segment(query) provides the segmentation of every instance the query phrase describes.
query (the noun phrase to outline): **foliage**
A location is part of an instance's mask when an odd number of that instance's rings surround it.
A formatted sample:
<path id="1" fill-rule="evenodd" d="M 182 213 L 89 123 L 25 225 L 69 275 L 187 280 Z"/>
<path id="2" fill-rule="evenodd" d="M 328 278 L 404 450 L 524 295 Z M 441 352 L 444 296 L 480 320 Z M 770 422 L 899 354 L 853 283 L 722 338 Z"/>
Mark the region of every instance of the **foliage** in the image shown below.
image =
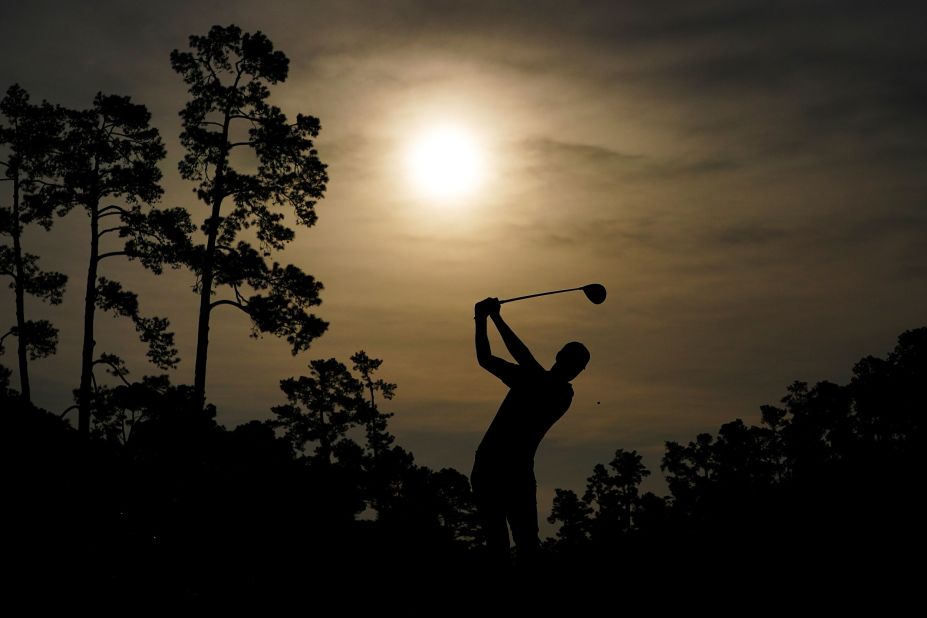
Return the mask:
<path id="1" fill-rule="evenodd" d="M 190 36 L 190 51 L 173 50 L 170 63 L 186 84 L 191 97 L 180 113 L 183 129 L 180 138 L 186 153 L 179 165 L 180 176 L 195 183 L 197 196 L 210 209 L 202 227 L 207 241 L 193 249 L 189 263 L 197 275 L 200 304 L 194 388 L 204 399 L 209 322 L 212 309 L 224 305 L 236 307 L 251 317 L 253 334 L 268 333 L 285 338 L 294 354 L 307 349 L 313 340 L 325 331 L 327 324 L 310 312 L 320 301 L 321 284 L 294 265 L 267 264 L 265 258 L 285 247 L 296 235 L 284 220 L 288 211 L 299 225 L 312 226 L 317 218 L 314 208 L 326 189 L 327 175 L 313 143 L 320 130 L 319 119 L 298 113 L 292 123 L 280 108 L 269 103 L 270 86 L 286 81 L 290 61 L 262 32 L 244 33 L 235 25 L 214 27 L 204 36 Z M 218 285 L 228 289 L 233 297 L 212 301 L 212 296 Z M 258 248 L 240 237 L 245 230 L 253 230 Z M 245 158 L 247 152 L 256 162 L 252 169 L 237 163 Z"/>
<path id="2" fill-rule="evenodd" d="M 608 466 L 596 465 L 581 499 L 574 491 L 557 489 L 550 521 L 560 525 L 552 546 L 564 569 L 578 568 L 584 577 L 615 576 L 635 578 L 645 563 L 654 566 L 654 557 L 683 571 L 697 564 L 705 574 L 690 572 L 690 581 L 707 581 L 708 573 L 731 578 L 745 575 L 732 565 L 750 564 L 752 578 L 774 578 L 785 570 L 814 576 L 824 563 L 835 574 L 862 570 L 869 564 L 889 564 L 898 554 L 892 549 L 919 542 L 921 522 L 926 514 L 916 492 L 911 492 L 927 471 L 922 453 L 925 444 L 924 413 L 927 408 L 927 327 L 905 332 L 887 358 L 866 357 L 856 364 L 849 384 L 793 382 L 779 404 L 760 407 L 760 425 L 748 425 L 739 419 L 723 424 L 716 434 L 702 433 L 687 443 L 667 442 L 661 465 L 670 491 L 668 498 L 639 493 L 638 485 L 647 473 L 638 455 L 619 449 Z M 633 556 L 633 560 L 612 563 L 618 555 Z"/>
<path id="3" fill-rule="evenodd" d="M 617 449 L 608 467 L 598 463 L 587 481 L 586 490 L 581 498 L 571 490 L 556 489 L 552 511 L 548 519 L 552 523 L 560 522 L 557 538 L 560 545 L 565 548 L 576 548 L 584 545 L 589 541 L 604 545 L 614 544 L 635 528 L 635 518 L 641 503 L 639 488 L 641 481 L 650 473 L 642 463 L 642 458 L 637 452 Z"/>
<path id="4" fill-rule="evenodd" d="M 10 287 L 14 290 L 16 324 L 2 336 L 17 336 L 20 383 L 23 397 L 28 402 L 32 398 L 27 361 L 55 354 L 58 330 L 47 320 L 30 320 L 26 319 L 25 296 L 30 295 L 55 306 L 61 303 L 67 278 L 63 273 L 43 271 L 38 267 L 38 256 L 24 251 L 21 237 L 26 226 L 36 224 L 47 229 L 51 227 L 52 219 L 49 204 L 43 197 L 43 190 L 53 173 L 51 160 L 63 127 L 63 117 L 59 110 L 46 102 L 36 105 L 30 103 L 28 93 L 15 83 L 8 90 L 0 105 L 3 122 L 0 126 L 0 148 L 6 155 L 0 162 L 4 170 L 4 181 L 11 183 L 9 206 L 0 207 L 0 236 L 9 238 L 9 244 L 0 245 L 0 274 L 10 278 Z"/>
<path id="5" fill-rule="evenodd" d="M 334 452 L 340 442 L 348 440 L 345 436 L 350 429 L 359 424 L 358 411 L 362 404 L 362 385 L 341 362 L 332 358 L 312 360 L 309 365 L 310 375 L 282 380 L 280 386 L 289 401 L 288 404 L 273 407 L 272 412 L 277 418 L 273 425 L 282 428 L 295 451 L 302 451 L 308 443 L 315 443 L 314 457 L 326 464 L 335 463 Z"/>
<path id="6" fill-rule="evenodd" d="M 168 329 L 169 324 L 166 318 L 153 317 L 149 318 L 140 315 L 137 294 L 125 290 L 120 283 L 100 277 L 97 284 L 96 293 L 97 308 L 132 320 L 141 341 L 148 344 L 147 356 L 154 365 L 162 369 L 175 368 L 179 361 L 174 343 L 174 336 Z"/>
<path id="7" fill-rule="evenodd" d="M 8 334 L 16 337 L 25 344 L 30 360 L 48 357 L 57 352 L 58 330 L 49 320 L 27 320 L 23 325 L 22 329 L 16 326 L 10 327 Z M 0 340 L 0 354 L 3 350 L 2 339 L 8 335 L 4 335 Z"/>
<path id="8" fill-rule="evenodd" d="M 125 445 L 129 443 L 135 429 L 144 423 L 157 418 L 157 414 L 164 404 L 163 400 L 171 386 L 166 375 L 146 376 L 139 382 L 129 382 L 125 379 L 128 373 L 120 359 L 108 356 L 98 362 L 108 366 L 111 373 L 125 382 L 114 387 L 101 386 L 94 391 L 94 400 L 93 434 L 103 439 Z"/>
<path id="9" fill-rule="evenodd" d="M 274 406 L 271 426 L 280 429 L 295 454 L 308 453 L 307 461 L 329 475 L 337 475 L 345 482 L 354 483 L 360 492 L 357 496 L 336 495 L 341 499 L 360 499 L 354 503 L 358 513 L 365 506 L 376 514 L 376 523 L 395 534 L 439 539 L 443 542 L 473 545 L 479 536 L 471 493 L 466 477 L 451 469 L 443 469 L 437 472 L 416 464 L 411 453 L 394 443 L 394 437 L 388 432 L 388 419 L 393 415 L 381 411 L 376 402 L 377 392 L 386 400 L 393 397 L 397 386 L 376 376 L 382 362 L 361 351 L 351 357 L 356 376 L 342 363 L 333 358 L 312 360 L 309 364 L 310 375 L 281 380 L 281 388 L 288 400 L 287 404 Z M 362 446 L 355 439 L 362 427 L 365 440 Z"/>
<path id="10" fill-rule="evenodd" d="M 186 261 L 191 251 L 189 236 L 193 229 L 185 210 L 178 208 L 158 210 L 152 206 L 162 196 L 160 162 L 166 154 L 158 130 L 150 125 L 150 113 L 144 105 L 133 103 L 129 97 L 97 93 L 90 109 L 80 111 L 68 110 L 66 127 L 54 164 L 59 183 L 46 186 L 44 196 L 60 215 L 78 206 L 88 215 L 91 237 L 84 307 L 84 333 L 81 360 L 81 380 L 78 392 L 79 426 L 84 434 L 90 431 L 93 368 L 98 364 L 94 347 L 95 312 L 97 308 L 132 320 L 142 342 L 147 344 L 149 360 L 162 369 L 176 366 L 178 361 L 167 318 L 141 316 L 137 295 L 116 282 L 99 275 L 99 269 L 105 260 L 120 257 L 137 261 L 159 275 L 165 265 L 176 268 Z M 119 238 L 122 244 L 108 251 L 101 246 L 112 238 Z"/>

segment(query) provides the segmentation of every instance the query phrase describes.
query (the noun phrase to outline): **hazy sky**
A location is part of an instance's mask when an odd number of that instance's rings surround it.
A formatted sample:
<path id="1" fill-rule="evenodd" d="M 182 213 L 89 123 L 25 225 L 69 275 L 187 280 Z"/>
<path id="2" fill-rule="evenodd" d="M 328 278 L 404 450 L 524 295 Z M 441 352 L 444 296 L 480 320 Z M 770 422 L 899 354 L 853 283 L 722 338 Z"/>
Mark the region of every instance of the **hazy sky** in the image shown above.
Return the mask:
<path id="1" fill-rule="evenodd" d="M 778 401 L 792 379 L 845 381 L 861 355 L 886 353 L 900 332 L 927 323 L 927 42 L 924 3 L 772 2 L 312 2 L 3 2 L 0 11 L 0 88 L 18 81 L 37 100 L 87 107 L 96 91 L 129 95 L 148 106 L 167 144 L 164 206 L 186 205 L 200 221 L 205 210 L 176 171 L 180 109 L 188 97 L 167 56 L 216 23 L 263 31 L 291 58 L 289 79 L 272 97 L 289 114 L 310 113 L 323 121 L 317 145 L 332 178 L 315 227 L 301 230 L 282 258 L 299 265 L 326 284 L 319 315 L 332 324 L 308 353 L 294 358 L 279 339 L 250 339 L 247 319 L 233 312 L 213 314 L 208 393 L 226 426 L 266 416 L 283 399 L 278 380 L 302 373 L 309 359 L 365 351 L 384 360 L 383 377 L 399 384 L 392 428 L 421 463 L 469 472 L 473 451 L 505 392 L 473 359 L 472 306 L 476 300 L 602 282 L 610 292 L 605 305 L 593 306 L 575 293 L 505 306 L 504 316 L 544 363 L 569 339 L 585 341 L 593 354 L 588 370 L 575 382 L 575 402 L 538 451 L 541 514 L 547 513 L 555 486 L 580 490 L 592 467 L 619 447 L 641 451 L 656 478 L 665 440 L 687 440 L 737 417 L 757 423 L 759 405 Z M 26 248 L 72 277 L 63 307 L 30 306 L 63 329 L 60 353 L 32 365 L 34 400 L 53 411 L 65 408 L 79 377 L 79 347 L 86 218 L 76 211 L 49 233 L 31 233 Z M 424 196 L 409 172 L 406 152 L 435 126 L 455 125 L 475 142 L 487 172 L 473 192 L 452 201 Z M 191 383 L 197 301 L 188 272 L 159 277 L 113 262 L 102 275 L 122 280 L 140 293 L 143 312 L 170 317 L 183 359 L 174 379 Z M 101 318 L 97 349 L 123 354 L 136 376 L 154 372 L 127 323 Z M 12 296 L 4 291 L 2 301 L 12 322 Z"/>

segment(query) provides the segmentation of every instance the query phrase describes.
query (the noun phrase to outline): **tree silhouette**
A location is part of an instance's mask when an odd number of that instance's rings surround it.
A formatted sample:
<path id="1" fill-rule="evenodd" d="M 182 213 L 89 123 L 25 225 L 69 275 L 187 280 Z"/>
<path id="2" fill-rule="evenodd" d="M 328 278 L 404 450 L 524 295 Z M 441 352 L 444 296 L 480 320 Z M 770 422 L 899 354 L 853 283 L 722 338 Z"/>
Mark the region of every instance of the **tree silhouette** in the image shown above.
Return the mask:
<path id="1" fill-rule="evenodd" d="M 367 399 L 361 402 L 357 417 L 365 432 L 364 474 L 365 494 L 368 504 L 376 513 L 377 521 L 394 531 L 405 529 L 415 531 L 419 538 L 460 543 L 468 547 L 474 547 L 481 533 L 468 478 L 455 470 L 447 468 L 436 471 L 416 464 L 413 454 L 395 443 L 395 437 L 388 431 L 388 421 L 394 414 L 380 410 L 377 401 L 377 393 L 384 399 L 391 401 L 398 386 L 375 376 L 384 361 L 369 356 L 362 350 L 351 356 L 354 371 L 359 375 L 359 381 L 367 392 Z M 431 529 L 433 537 L 427 534 L 425 529 Z"/>
<path id="2" fill-rule="evenodd" d="M 552 511 L 547 521 L 561 524 L 557 534 L 558 543 L 562 550 L 582 548 L 589 541 L 602 545 L 611 545 L 625 537 L 634 529 L 641 500 L 639 485 L 650 472 L 643 464 L 641 456 L 635 451 L 628 451 L 618 448 L 608 466 L 595 464 L 592 475 L 587 479 L 586 490 L 581 498 L 571 490 L 556 489 Z"/>
<path id="3" fill-rule="evenodd" d="M 268 424 L 283 431 L 295 454 L 308 453 L 307 461 L 316 473 L 317 494 L 333 513 L 358 512 L 366 506 L 375 512 L 378 529 L 409 552 L 413 546 L 427 554 L 429 545 L 458 543 L 465 547 L 473 545 L 479 533 L 475 508 L 467 478 L 453 469 L 436 471 L 416 464 L 412 454 L 396 444 L 387 427 L 391 414 L 380 411 L 376 399 L 377 392 L 386 399 L 391 399 L 397 386 L 374 376 L 383 362 L 361 351 L 350 357 L 357 376 L 335 358 L 310 361 L 310 375 L 281 380 L 281 388 L 290 402 L 271 408 L 275 418 Z M 361 428 L 367 438 L 363 447 L 355 439 Z M 356 489 L 354 493 L 347 491 L 347 486 Z"/>
<path id="4" fill-rule="evenodd" d="M 548 517 L 548 522 L 553 524 L 560 523 L 556 535 L 558 543 L 561 548 L 575 549 L 584 546 L 589 540 L 591 529 L 593 509 L 586 501 L 581 499 L 574 491 L 556 488 L 551 513 Z"/>
<path id="5" fill-rule="evenodd" d="M 291 212 L 298 224 L 312 226 L 316 220 L 315 205 L 323 194 L 328 177 L 312 143 L 320 129 L 319 119 L 298 113 L 292 124 L 278 107 L 269 104 L 270 86 L 287 80 L 289 60 L 262 32 L 244 33 L 235 25 L 224 27 L 214 25 L 206 36 L 190 36 L 190 52 L 172 51 L 171 65 L 187 84 L 191 99 L 180 113 L 183 125 L 181 142 L 187 152 L 178 167 L 183 178 L 195 182 L 197 196 L 210 210 L 202 228 L 206 235 L 206 245 L 197 247 L 191 265 L 198 277 L 199 306 L 194 391 L 202 406 L 205 396 L 210 317 L 213 309 L 223 305 L 237 307 L 251 318 L 253 336 L 265 331 L 286 338 L 294 354 L 308 348 L 312 340 L 322 334 L 328 325 L 308 311 L 319 303 L 322 285 L 293 265 L 267 264 L 264 258 L 294 239 L 294 231 L 285 224 L 283 208 Z M 260 252 L 239 236 L 247 228 L 254 228 Z M 232 298 L 212 299 L 216 287 L 222 285 L 231 290 Z M 256 160 L 256 166 L 232 165 L 245 159 L 248 154 Z"/>
<path id="6" fill-rule="evenodd" d="M 431 474 L 431 484 L 437 497 L 437 507 L 438 523 L 452 539 L 470 550 L 484 545 L 481 528 L 468 478 L 453 468 L 443 468 Z"/>
<path id="7" fill-rule="evenodd" d="M 281 429 L 295 456 L 305 463 L 312 476 L 313 491 L 318 507 L 315 517 L 336 528 L 353 519 L 356 514 L 364 510 L 366 487 L 364 479 L 364 457 L 362 447 L 347 434 L 361 425 L 360 411 L 364 405 L 363 386 L 351 373 L 345 365 L 333 358 L 309 361 L 310 375 L 284 379 L 279 384 L 288 400 L 287 404 L 271 407 L 275 418 L 268 422 L 274 428 Z"/>
<path id="8" fill-rule="evenodd" d="M 849 388 L 853 401 L 853 410 L 856 421 L 855 433 L 862 441 L 872 444 L 890 445 L 891 450 L 914 452 L 923 445 L 927 434 L 927 421 L 923 412 L 927 407 L 927 391 L 924 387 L 924 377 L 927 373 L 927 327 L 902 332 L 894 349 L 885 360 L 869 356 L 865 357 L 854 366 L 852 379 Z"/>
<path id="9" fill-rule="evenodd" d="M 635 451 L 628 451 L 617 449 L 607 468 L 601 464 L 595 465 L 592 476 L 587 480 L 587 488 L 582 500 L 595 508 L 595 520 L 592 530 L 593 537 L 607 541 L 630 532 L 639 497 L 639 486 L 644 477 L 651 474 L 642 463 L 641 456 Z"/>
<path id="10" fill-rule="evenodd" d="M 917 492 L 911 492 L 925 474 L 923 410 L 927 408 L 927 391 L 924 387 L 927 370 L 927 328 L 903 332 L 894 351 L 884 359 L 868 356 L 856 364 L 850 384 L 792 382 L 778 405 L 761 405 L 761 426 L 749 426 L 739 419 L 722 425 L 716 435 L 702 434 L 686 445 L 669 442 L 662 464 L 672 496 L 667 531 L 684 534 L 689 551 L 703 551 L 710 546 L 716 560 L 742 559 L 746 553 L 811 557 L 811 549 L 836 570 L 866 568 L 867 562 L 883 564 L 893 552 L 888 547 L 916 545 L 924 512 Z"/>
<path id="11" fill-rule="evenodd" d="M 49 230 L 53 219 L 42 194 L 50 174 L 50 158 L 62 131 L 62 115 L 50 103 L 30 104 L 28 93 L 17 84 L 8 89 L 0 105 L 4 123 L 0 128 L 0 145 L 6 152 L 5 159 L 0 161 L 4 171 L 3 181 L 12 183 L 10 206 L 0 208 L 0 235 L 11 237 L 11 245 L 0 245 L 0 274 L 10 278 L 15 298 L 15 325 L 0 337 L 0 352 L 7 336 L 17 336 L 17 345 L 21 395 L 27 403 L 31 403 L 31 390 L 27 360 L 55 354 L 58 330 L 48 320 L 26 320 L 25 295 L 29 294 L 53 305 L 61 303 L 67 279 L 62 273 L 41 270 L 38 265 L 38 256 L 23 251 L 22 236 L 24 227 L 34 222 Z"/>
<path id="12" fill-rule="evenodd" d="M 10 369 L 0 365 L 0 399 L 10 399 L 16 394 L 10 387 L 10 378 L 12 373 Z"/>
<path id="13" fill-rule="evenodd" d="M 88 215 L 90 227 L 90 251 L 86 283 L 80 384 L 77 396 L 79 413 L 78 428 L 83 435 L 89 434 L 95 365 L 112 365 L 110 355 L 95 357 L 94 321 L 97 308 L 132 319 L 141 340 L 148 344 L 148 359 L 162 369 L 176 366 L 178 361 L 167 319 L 143 316 L 140 312 L 137 295 L 99 273 L 101 262 L 117 257 L 137 260 L 145 267 L 159 274 L 165 264 L 178 268 L 190 253 L 188 235 L 192 230 L 188 214 L 181 208 L 159 210 L 150 206 L 161 197 L 159 161 L 166 155 L 158 131 L 149 125 L 150 114 L 144 105 L 132 103 L 131 98 L 97 93 L 90 110 L 70 111 L 56 171 L 62 182 L 48 193 L 61 212 L 79 206 Z M 122 239 L 122 245 L 105 251 L 100 245 L 109 237 Z"/>
<path id="14" fill-rule="evenodd" d="M 118 358 L 105 358 L 108 371 L 122 382 L 113 387 L 100 385 L 94 390 L 92 428 L 94 434 L 105 440 L 125 445 L 131 440 L 136 429 L 158 415 L 165 405 L 164 398 L 172 387 L 167 375 L 145 376 L 139 382 L 130 382 L 126 377 L 128 372 Z"/>
<path id="15" fill-rule="evenodd" d="M 362 384 L 351 373 L 346 366 L 335 359 L 315 359 L 309 362 L 310 375 L 284 379 L 279 385 L 290 403 L 273 407 L 272 411 L 276 418 L 271 425 L 283 429 L 294 450 L 301 453 L 310 443 L 314 444 L 313 458 L 325 465 L 332 465 L 336 462 L 335 454 L 343 442 L 351 440 L 345 436 L 350 429 L 361 424 L 358 412 L 364 404 Z"/>
<path id="16" fill-rule="evenodd" d="M 361 382 L 367 390 L 369 398 L 360 411 L 360 418 L 365 428 L 368 446 L 371 456 L 375 459 L 391 447 L 395 439 L 387 430 L 388 419 L 392 417 L 392 413 L 382 412 L 376 404 L 376 393 L 380 393 L 381 397 L 388 400 L 393 398 L 397 385 L 386 382 L 380 378 L 374 379 L 374 374 L 382 364 L 382 360 L 369 357 L 365 351 L 361 350 L 350 357 L 354 369 L 360 376 Z"/>
<path id="17" fill-rule="evenodd" d="M 394 415 L 379 409 L 376 399 L 377 392 L 384 399 L 391 400 L 395 393 L 396 385 L 374 377 L 383 361 L 369 356 L 362 350 L 351 356 L 352 366 L 359 376 L 360 383 L 367 392 L 367 399 L 361 401 L 358 408 L 357 419 L 364 428 L 366 436 L 363 464 L 365 471 L 366 494 L 369 506 L 375 510 L 378 518 L 385 518 L 402 489 L 403 479 L 408 471 L 415 467 L 413 457 L 399 446 L 394 444 L 395 438 L 388 430 L 388 420 Z"/>

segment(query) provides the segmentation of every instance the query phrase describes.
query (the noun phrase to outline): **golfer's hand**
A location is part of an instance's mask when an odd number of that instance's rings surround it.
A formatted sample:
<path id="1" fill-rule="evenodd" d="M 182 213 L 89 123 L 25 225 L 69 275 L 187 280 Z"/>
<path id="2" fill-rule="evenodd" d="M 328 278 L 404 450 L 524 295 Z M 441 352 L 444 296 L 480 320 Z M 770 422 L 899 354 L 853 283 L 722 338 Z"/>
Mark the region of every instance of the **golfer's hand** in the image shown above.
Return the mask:
<path id="1" fill-rule="evenodd" d="M 477 318 L 484 318 L 491 315 L 498 315 L 501 309 L 501 305 L 498 298 L 493 297 L 491 298 L 487 298 L 475 304 L 474 312 Z"/>

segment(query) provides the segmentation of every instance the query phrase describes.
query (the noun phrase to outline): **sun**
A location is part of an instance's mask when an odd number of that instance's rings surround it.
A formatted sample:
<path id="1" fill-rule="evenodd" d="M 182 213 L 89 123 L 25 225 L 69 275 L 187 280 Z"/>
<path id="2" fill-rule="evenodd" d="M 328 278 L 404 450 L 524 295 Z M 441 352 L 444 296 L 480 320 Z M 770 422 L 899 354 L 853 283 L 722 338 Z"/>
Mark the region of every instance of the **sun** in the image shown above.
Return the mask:
<path id="1" fill-rule="evenodd" d="M 461 197 L 472 193 L 480 184 L 483 174 L 483 161 L 478 144 L 472 135 L 463 129 L 452 127 L 440 127 L 427 130 L 412 144 L 407 157 L 408 170 L 415 186 L 426 197 L 447 199 Z"/>

